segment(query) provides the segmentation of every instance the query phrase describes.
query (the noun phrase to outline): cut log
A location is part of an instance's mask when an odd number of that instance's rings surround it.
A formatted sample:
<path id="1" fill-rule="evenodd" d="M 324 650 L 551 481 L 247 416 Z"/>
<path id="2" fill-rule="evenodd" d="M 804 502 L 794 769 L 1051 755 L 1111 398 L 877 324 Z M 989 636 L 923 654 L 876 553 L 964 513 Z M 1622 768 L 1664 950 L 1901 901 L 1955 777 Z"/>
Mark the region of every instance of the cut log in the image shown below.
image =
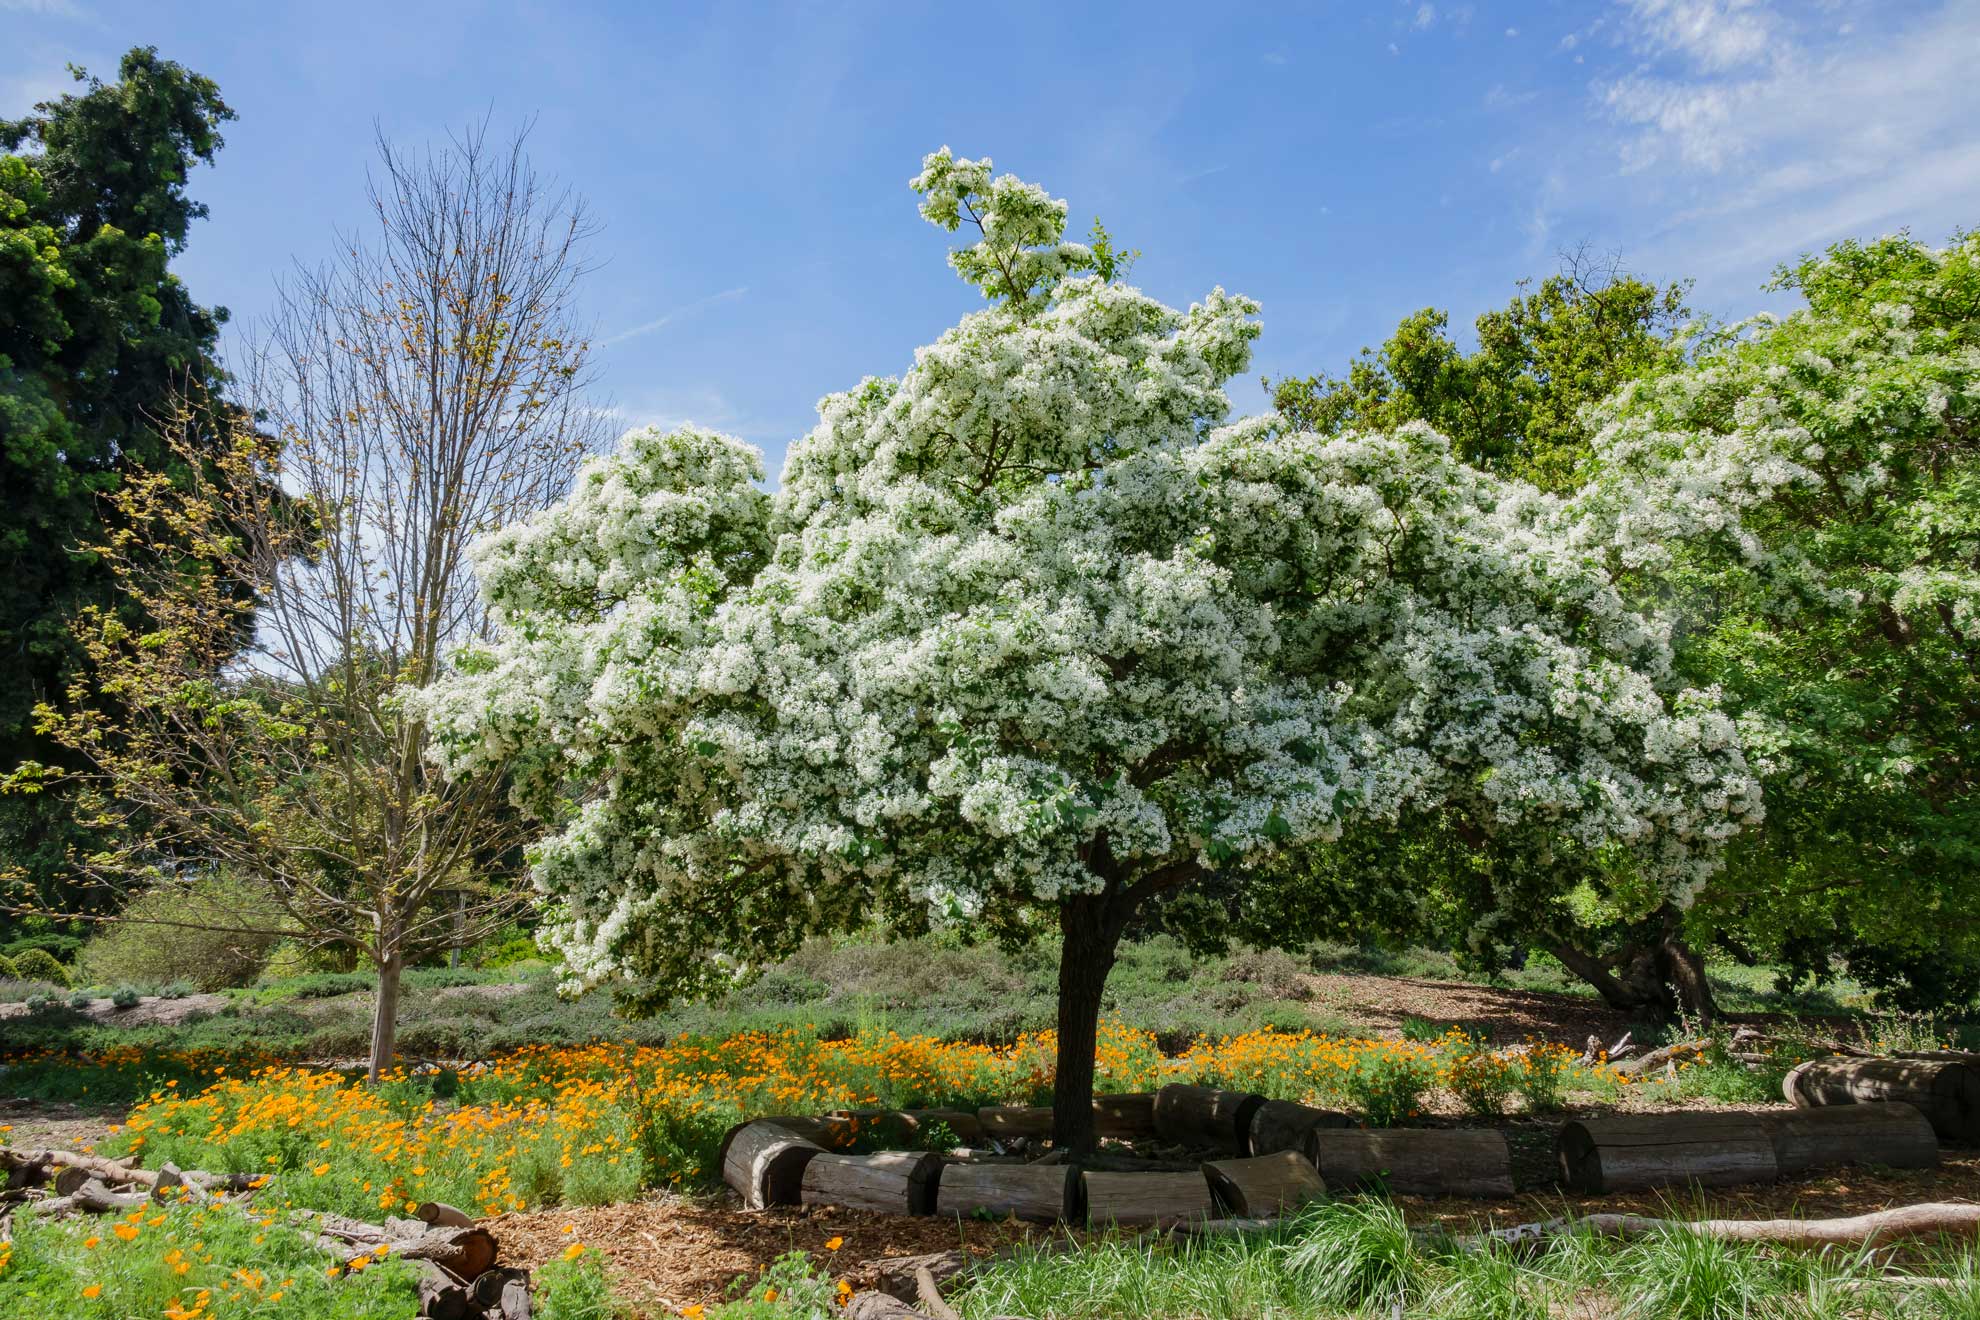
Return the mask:
<path id="1" fill-rule="evenodd" d="M 1103 1139 L 1131 1141 L 1157 1136 L 1154 1113 L 1156 1097 L 1154 1093 L 1096 1094 L 1093 1102 L 1096 1136 Z"/>
<path id="2" fill-rule="evenodd" d="M 390 1254 L 413 1261 L 429 1261 L 440 1266 L 458 1278 L 466 1280 L 477 1279 L 494 1265 L 498 1252 L 496 1240 L 486 1230 L 478 1228 L 434 1228 L 417 1237 L 395 1238 L 390 1241 Z"/>
<path id="3" fill-rule="evenodd" d="M 847 1320 L 930 1320 L 925 1314 L 906 1303 L 883 1292 L 869 1290 L 853 1293 L 840 1313 Z"/>
<path id="4" fill-rule="evenodd" d="M 81 1170 L 109 1185 L 134 1184 L 148 1190 L 155 1185 L 158 1175 L 156 1171 L 137 1168 L 121 1161 L 115 1161 L 91 1155 L 58 1150 L 44 1152 L 53 1164 L 68 1169 Z"/>
<path id="5" fill-rule="evenodd" d="M 1575 1191 L 1597 1194 L 1673 1185 L 1724 1186 L 1775 1181 L 1779 1173 L 1773 1142 L 1762 1120 L 1747 1114 L 1666 1113 L 1621 1116 L 1569 1122 L 1560 1130 L 1557 1146 L 1563 1181 Z"/>
<path id="6" fill-rule="evenodd" d="M 722 1174 L 726 1183 L 740 1195 L 747 1210 L 758 1210 L 777 1205 L 794 1205 L 800 1203 L 803 1175 L 808 1164 L 824 1151 L 820 1146 L 797 1135 L 779 1124 L 759 1119 L 732 1133 L 725 1155 Z"/>
<path id="7" fill-rule="evenodd" d="M 1669 1044 L 1613 1065 L 1615 1072 L 1628 1076 L 1638 1076 L 1663 1068 L 1675 1061 L 1697 1057 L 1703 1053 L 1709 1041 L 1702 1039 Z"/>
<path id="8" fill-rule="evenodd" d="M 6 1171 L 6 1187 L 13 1189 L 42 1186 L 46 1183 L 55 1164 L 55 1152 L 47 1150 L 29 1151 L 0 1147 L 0 1168 Z"/>
<path id="9" fill-rule="evenodd" d="M 1092 1227 L 1162 1225 L 1214 1218 L 1214 1206 L 1206 1179 L 1202 1173 L 1110 1173 L 1094 1171 L 1084 1174 L 1084 1190 L 1088 1222 Z"/>
<path id="10" fill-rule="evenodd" d="M 87 1176 L 60 1195 L 78 1209 L 98 1213 L 120 1212 L 150 1205 L 150 1195 L 145 1192 L 122 1192 L 114 1191 L 96 1178 Z"/>
<path id="11" fill-rule="evenodd" d="M 1003 1143 L 1008 1143 L 1020 1139 L 1037 1141 L 1050 1138 L 1053 1128 L 1053 1112 L 1049 1106 L 987 1106 L 979 1109 L 977 1115 L 983 1137 Z"/>
<path id="12" fill-rule="evenodd" d="M 746 1129 L 757 1123 L 767 1123 L 782 1129 L 791 1135 L 827 1150 L 840 1150 L 850 1146 L 853 1134 L 849 1123 L 832 1115 L 777 1115 L 756 1118 L 733 1126 L 724 1136 L 718 1147 L 717 1162 L 726 1168 L 731 1147 L 737 1137 Z"/>
<path id="13" fill-rule="evenodd" d="M 1410 1129 L 1362 1130 L 1317 1128 L 1308 1133 L 1306 1153 L 1329 1188 L 1385 1190 L 1403 1195 L 1485 1197 L 1510 1197 L 1514 1192 L 1509 1149 L 1502 1132 L 1484 1129 Z"/>
<path id="14" fill-rule="evenodd" d="M 466 1320 L 479 1308 L 471 1307 L 468 1289 L 435 1263 L 419 1261 L 417 1287 L 419 1305 L 418 1316 L 423 1320 Z"/>
<path id="15" fill-rule="evenodd" d="M 1233 1154 L 1241 1153 L 1248 1144 L 1251 1119 L 1256 1110 L 1266 1102 L 1264 1098 L 1250 1093 L 1171 1083 L 1157 1091 L 1153 1119 L 1160 1140 L 1189 1148 Z"/>
<path id="16" fill-rule="evenodd" d="M 1826 1058 L 1807 1061 L 1788 1072 L 1783 1084 L 1784 1096 L 1800 1109 L 1874 1102 L 1901 1102 L 1913 1105 L 1923 1112 L 1942 1141 L 1965 1145 L 1980 1141 L 1980 1069 L 1953 1059 Z"/>
<path id="17" fill-rule="evenodd" d="M 1079 1170 L 1072 1165 L 954 1164 L 943 1169 L 937 1191 L 937 1212 L 946 1217 L 985 1215 L 999 1219 L 1010 1217 L 1044 1223 L 1078 1220 Z"/>
<path id="18" fill-rule="evenodd" d="M 471 1301 L 495 1320 L 530 1320 L 530 1276 L 527 1270 L 511 1268 L 494 1267 L 476 1277 L 470 1290 Z"/>
<path id="19" fill-rule="evenodd" d="M 1304 1148 L 1307 1134 L 1317 1128 L 1348 1128 L 1354 1121 L 1346 1114 L 1282 1100 L 1267 1100 L 1255 1109 L 1248 1128 L 1246 1152 L 1254 1157 L 1286 1151 L 1298 1152 Z"/>
<path id="20" fill-rule="evenodd" d="M 1286 1214 L 1325 1195 L 1325 1183 L 1314 1165 L 1302 1154 L 1287 1149 L 1274 1154 L 1206 1163 L 1201 1167 L 1221 1215 L 1242 1218 L 1269 1218 Z"/>
<path id="21" fill-rule="evenodd" d="M 415 1217 L 427 1225 L 450 1227 L 473 1227 L 473 1219 L 458 1208 L 442 1203 L 429 1201 L 419 1203 L 414 1212 Z"/>
<path id="22" fill-rule="evenodd" d="M 1794 1177 L 1809 1171 L 1854 1164 L 1895 1168 L 1925 1168 L 1937 1165 L 1939 1144 L 1928 1118 L 1916 1107 L 1902 1102 L 1875 1102 L 1863 1104 L 1792 1110 L 1764 1115 L 1763 1123 L 1771 1139 L 1780 1177 Z"/>
<path id="23" fill-rule="evenodd" d="M 939 1285 L 945 1284 L 968 1268 L 972 1258 L 964 1251 L 952 1249 L 942 1252 L 900 1257 L 886 1257 L 871 1263 L 876 1288 L 904 1302 L 912 1302 L 918 1295 L 920 1273 L 925 1270 Z"/>
<path id="24" fill-rule="evenodd" d="M 805 1205 L 829 1205 L 899 1215 L 925 1215 L 933 1213 L 943 1163 L 937 1154 L 918 1152 L 890 1152 L 864 1156 L 823 1153 L 811 1159 L 802 1172 L 800 1200 Z"/>

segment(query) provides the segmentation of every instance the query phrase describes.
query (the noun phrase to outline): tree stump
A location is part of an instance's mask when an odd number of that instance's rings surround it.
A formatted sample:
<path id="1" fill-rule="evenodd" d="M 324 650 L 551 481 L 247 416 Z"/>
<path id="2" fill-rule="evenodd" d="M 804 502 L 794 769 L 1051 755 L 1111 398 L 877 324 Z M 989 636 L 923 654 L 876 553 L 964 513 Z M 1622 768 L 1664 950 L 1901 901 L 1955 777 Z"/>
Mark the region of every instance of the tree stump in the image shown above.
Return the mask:
<path id="1" fill-rule="evenodd" d="M 418 1300 L 418 1316 L 423 1320 L 469 1320 L 471 1306 L 468 1288 L 439 1266 L 429 1261 L 418 1262 L 417 1294 Z"/>
<path id="2" fill-rule="evenodd" d="M 943 1169 L 937 1188 L 937 1212 L 946 1217 L 967 1217 L 981 1213 L 997 1219 L 1012 1217 L 1042 1223 L 1078 1221 L 1079 1172 L 1073 1165 L 951 1164 Z"/>
<path id="3" fill-rule="evenodd" d="M 1158 1225 L 1213 1219 L 1214 1204 L 1207 1181 L 1202 1173 L 1105 1172 L 1091 1171 L 1084 1174 L 1084 1191 L 1088 1223 L 1094 1227 Z"/>
<path id="4" fill-rule="evenodd" d="M 1929 1120 L 1917 1107 L 1901 1102 L 1872 1102 L 1863 1104 L 1794 1110 L 1765 1116 L 1764 1124 L 1771 1140 L 1780 1177 L 1793 1177 L 1812 1170 L 1853 1164 L 1905 1168 L 1925 1168 L 1937 1165 L 1939 1143 Z"/>
<path id="5" fill-rule="evenodd" d="M 1001 1142 L 1023 1139 L 1035 1141 L 1049 1139 L 1053 1130 L 1053 1110 L 1048 1106 L 985 1106 L 976 1111 L 983 1137 Z"/>
<path id="6" fill-rule="evenodd" d="M 1255 1157 L 1286 1151 L 1298 1152 L 1304 1148 L 1307 1134 L 1317 1128 L 1348 1128 L 1354 1121 L 1346 1114 L 1282 1100 L 1266 1100 L 1252 1115 L 1248 1130 L 1246 1151 Z"/>
<path id="7" fill-rule="evenodd" d="M 1310 1160 L 1296 1151 L 1285 1151 L 1242 1159 L 1206 1162 L 1201 1168 L 1222 1216 L 1255 1219 L 1276 1217 L 1291 1212 L 1306 1203 L 1325 1196 L 1325 1182 Z"/>
<path id="8" fill-rule="evenodd" d="M 1786 1098 L 1800 1109 L 1874 1102 L 1904 1102 L 1922 1111 L 1941 1140 L 1958 1144 L 1972 1144 L 1980 1140 L 1980 1071 L 1957 1059 L 1830 1058 L 1806 1061 L 1789 1072 L 1782 1085 Z"/>
<path id="9" fill-rule="evenodd" d="M 811 1161 L 825 1152 L 820 1146 L 795 1134 L 779 1124 L 757 1119 L 733 1131 L 727 1139 L 722 1168 L 724 1181 L 742 1197 L 746 1209 L 759 1210 L 775 1205 L 792 1205 L 800 1202 L 804 1172 Z"/>
<path id="10" fill-rule="evenodd" d="M 1246 1149 L 1252 1115 L 1267 1101 L 1254 1094 L 1173 1083 L 1157 1091 L 1153 1109 L 1153 1123 L 1160 1140 L 1192 1149 L 1205 1149 L 1234 1154 Z"/>
<path id="11" fill-rule="evenodd" d="M 890 1152 L 864 1156 L 824 1154 L 813 1157 L 802 1172 L 800 1200 L 807 1205 L 831 1205 L 899 1215 L 926 1215 L 933 1212 L 943 1162 L 937 1154 L 924 1152 Z"/>
<path id="12" fill-rule="evenodd" d="M 1156 1098 L 1155 1093 L 1096 1094 L 1093 1102 L 1096 1134 L 1100 1138 L 1132 1141 L 1157 1136 L 1154 1113 Z"/>
<path id="13" fill-rule="evenodd" d="M 1510 1197 L 1514 1192 L 1509 1149 L 1502 1133 L 1495 1130 L 1409 1129 L 1364 1130 L 1316 1128 L 1307 1133 L 1306 1155 L 1329 1188 L 1385 1189 L 1398 1194 L 1431 1196 Z"/>
<path id="14" fill-rule="evenodd" d="M 1571 1122 L 1562 1127 L 1557 1141 L 1562 1178 L 1574 1190 L 1595 1194 L 1673 1185 L 1724 1186 L 1775 1181 L 1780 1171 L 1766 1124 L 1755 1116 L 1742 1114 L 1669 1113 L 1649 1115 L 1628 1115 Z"/>
<path id="15" fill-rule="evenodd" d="M 527 1270 L 495 1267 L 476 1277 L 469 1291 L 471 1300 L 489 1320 L 531 1320 L 530 1275 Z"/>

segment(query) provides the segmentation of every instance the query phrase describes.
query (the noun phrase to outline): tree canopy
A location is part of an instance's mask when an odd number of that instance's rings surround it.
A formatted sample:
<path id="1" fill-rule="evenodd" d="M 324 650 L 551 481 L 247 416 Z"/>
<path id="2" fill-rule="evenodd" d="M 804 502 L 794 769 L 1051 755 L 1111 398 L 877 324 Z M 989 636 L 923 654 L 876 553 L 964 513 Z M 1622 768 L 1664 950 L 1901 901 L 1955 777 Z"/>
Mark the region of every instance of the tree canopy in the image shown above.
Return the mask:
<path id="1" fill-rule="evenodd" d="M 59 756 L 34 730 L 34 706 L 63 691 L 80 655 L 71 625 L 89 606 L 121 607 L 112 575 L 82 547 L 103 531 L 103 496 L 131 473 L 167 469 L 172 463 L 157 425 L 187 397 L 209 400 L 223 380 L 213 354 L 225 311 L 199 306 L 168 266 L 206 209 L 185 191 L 192 167 L 212 161 L 222 144 L 218 126 L 234 117 L 213 82 L 142 47 L 123 56 L 117 82 L 107 84 L 74 70 L 82 89 L 42 104 L 24 118 L 0 124 L 0 273 L 0 488 L 0 657 L 0 769 Z M 0 835 L 8 859 L 48 895 L 77 836 L 65 802 L 53 796 L 12 794 L 0 799 Z"/>
<path id="2" fill-rule="evenodd" d="M 913 182 L 931 223 L 981 235 L 950 262 L 991 301 L 920 352 L 907 373 L 827 397 L 769 497 L 755 450 L 709 431 L 637 432 L 583 471 L 570 499 L 482 546 L 480 579 L 503 630 L 422 703 L 455 774 L 536 755 L 532 801 L 552 813 L 572 783 L 582 800 L 537 849 L 536 878 L 556 913 L 553 937 L 579 981 L 616 983 L 636 1003 L 718 984 L 739 966 L 788 953 L 805 933 L 883 921 L 907 930 L 958 919 L 1001 933 L 1061 932 L 1057 1138 L 1076 1145 L 1090 1137 L 1092 1050 L 1101 989 L 1125 923 L 1153 896 L 1237 884 L 1261 858 L 1462 805 L 1475 828 L 1532 856 L 1667 896 L 1692 893 L 1759 804 L 1729 717 L 1673 679 L 1667 630 L 1627 606 L 1559 500 L 1468 466 L 1426 425 L 1343 437 L 1283 433 L 1270 416 L 1229 425 L 1225 383 L 1247 366 L 1256 305 L 1218 289 L 1181 312 L 1097 271 L 1092 249 L 1064 241 L 1065 202 L 943 149 Z"/>
<path id="3" fill-rule="evenodd" d="M 1861 977 L 1922 998 L 1971 996 L 1980 959 L 1980 415 L 1980 235 L 1968 233 L 1938 250 L 1904 236 L 1840 245 L 1783 269 L 1773 287 L 1800 293 L 1807 305 L 1783 317 L 1762 317 L 1712 334 L 1693 363 L 1636 380 L 1592 412 L 1602 534 L 1629 589 L 1685 620 L 1678 661 L 1689 678 L 1721 687 L 1768 795 L 1768 828 L 1736 846 L 1728 874 L 1708 891 L 1704 914 L 1740 944 L 1820 970 L 1839 951 Z"/>

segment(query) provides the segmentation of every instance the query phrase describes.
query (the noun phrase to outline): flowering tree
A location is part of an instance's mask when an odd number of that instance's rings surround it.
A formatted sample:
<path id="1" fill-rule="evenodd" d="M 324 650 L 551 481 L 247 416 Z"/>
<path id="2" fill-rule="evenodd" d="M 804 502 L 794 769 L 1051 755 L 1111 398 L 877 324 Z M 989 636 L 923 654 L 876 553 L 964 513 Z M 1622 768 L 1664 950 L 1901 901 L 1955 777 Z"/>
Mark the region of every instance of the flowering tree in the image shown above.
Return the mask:
<path id="1" fill-rule="evenodd" d="M 1680 671 L 1724 687 L 1769 798 L 1768 829 L 1742 841 L 1702 913 L 1738 945 L 1824 973 L 1834 952 L 1848 956 L 1852 973 L 1923 1003 L 1966 1001 L 1980 982 L 1980 477 L 1980 234 L 1967 233 L 1940 250 L 1903 236 L 1843 245 L 1782 270 L 1775 287 L 1801 293 L 1805 308 L 1731 327 L 1704 341 L 1694 363 L 1635 382 L 1593 411 L 1595 456 L 1607 475 L 1589 499 L 1627 589 L 1659 593 L 1688 617 Z"/>
<path id="2" fill-rule="evenodd" d="M 1093 1055 L 1102 990 L 1124 928 L 1145 903 L 1207 885 L 1230 886 L 1271 855 L 1464 803 L 1473 828 L 1544 857 L 1587 858 L 1657 894 L 1689 892 L 1758 803 L 1730 725 L 1701 693 L 1666 691 L 1667 639 L 1622 603 L 1554 499 L 1466 468 L 1427 427 L 1334 438 L 1275 435 L 1270 418 L 1228 426 L 1224 383 L 1246 367 L 1256 305 L 1219 289 L 1181 313 L 1118 281 L 1101 253 L 1063 240 L 1067 207 L 1038 188 L 941 150 L 913 182 L 926 219 L 978 235 L 950 264 L 991 301 L 919 353 L 907 373 L 828 397 L 770 497 L 754 450 L 708 431 L 636 432 L 583 471 L 570 499 L 481 545 L 478 575 L 502 630 L 423 700 L 450 772 L 533 765 L 521 791 L 559 826 L 535 854 L 552 940 L 580 984 L 614 981 L 636 1006 L 720 983 L 817 931 L 962 920 L 1015 939 L 1055 926 L 1062 938 L 1054 1140 L 1076 1149 L 1091 1144 Z"/>

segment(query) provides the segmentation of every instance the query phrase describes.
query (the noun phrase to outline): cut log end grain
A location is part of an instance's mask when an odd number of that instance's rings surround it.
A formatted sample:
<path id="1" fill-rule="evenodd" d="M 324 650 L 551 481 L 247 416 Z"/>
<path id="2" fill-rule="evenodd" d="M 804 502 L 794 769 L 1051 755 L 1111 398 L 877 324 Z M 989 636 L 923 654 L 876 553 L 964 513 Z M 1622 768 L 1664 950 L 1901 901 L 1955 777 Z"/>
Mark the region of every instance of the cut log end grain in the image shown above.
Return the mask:
<path id="1" fill-rule="evenodd" d="M 415 1210 L 415 1217 L 425 1224 L 450 1227 L 471 1227 L 474 1221 L 466 1213 L 455 1207 L 442 1203 L 427 1201 L 418 1204 Z"/>
<path id="2" fill-rule="evenodd" d="M 1206 1221 L 1216 1216 L 1208 1183 L 1201 1172 L 1165 1173 L 1140 1172 L 1112 1173 L 1093 1171 L 1082 1176 L 1088 1223 L 1094 1227 L 1161 1225 Z"/>
<path id="3" fill-rule="evenodd" d="M 1382 1190 L 1408 1195 L 1490 1198 L 1511 1197 L 1514 1192 L 1509 1148 L 1502 1133 L 1495 1130 L 1421 1129 L 1352 1130 L 1316 1128 L 1307 1135 L 1306 1153 L 1328 1187 Z"/>
<path id="4" fill-rule="evenodd" d="M 1779 1174 L 1773 1143 L 1763 1123 L 1753 1115 L 1685 1114 L 1625 1115 L 1564 1124 L 1557 1141 L 1563 1182 L 1577 1191 L 1596 1194 L 1676 1185 L 1721 1186 L 1774 1181 Z"/>
<path id="5" fill-rule="evenodd" d="M 1247 1132 L 1246 1152 L 1254 1157 L 1287 1151 L 1296 1152 L 1303 1150 L 1308 1133 L 1319 1128 L 1346 1128 L 1352 1126 L 1352 1120 L 1347 1114 L 1282 1100 L 1268 1100 L 1254 1109 Z"/>
<path id="6" fill-rule="evenodd" d="M 1157 1091 L 1153 1109 L 1153 1121 L 1158 1137 L 1166 1142 L 1192 1149 L 1237 1154 L 1247 1149 L 1252 1115 L 1267 1101 L 1256 1094 L 1174 1083 Z"/>
<path id="7" fill-rule="evenodd" d="M 1980 1143 L 1980 1070 L 1956 1058 L 1829 1058 L 1806 1061 L 1789 1072 L 1783 1082 L 1784 1097 L 1801 1109 L 1879 1102 L 1900 1102 L 1913 1105 L 1924 1114 L 1941 1140 L 1958 1144 Z"/>
<path id="8" fill-rule="evenodd" d="M 1270 1218 L 1287 1214 L 1309 1202 L 1325 1197 L 1325 1182 L 1310 1160 L 1296 1151 L 1286 1151 L 1240 1159 L 1207 1162 L 1201 1167 L 1221 1216 L 1244 1218 Z"/>
<path id="9" fill-rule="evenodd" d="M 811 1161 L 825 1151 L 818 1145 L 799 1136 L 781 1124 L 759 1119 L 733 1130 L 727 1140 L 723 1163 L 723 1180 L 741 1196 L 746 1209 L 757 1210 L 780 1205 L 796 1205 L 801 1200 L 803 1174 Z"/>
<path id="10" fill-rule="evenodd" d="M 1079 1221 L 1079 1171 L 1071 1165 L 953 1164 L 943 1169 L 937 1191 L 937 1210 L 942 1216 L 964 1218 L 983 1213 L 998 1219 L 1012 1217 L 1033 1222 Z"/>
<path id="11" fill-rule="evenodd" d="M 899 1215 L 925 1215 L 933 1213 L 943 1165 L 938 1155 L 922 1152 L 888 1152 L 866 1156 L 827 1154 L 814 1156 L 802 1171 L 800 1200 L 807 1205 L 829 1205 Z"/>

